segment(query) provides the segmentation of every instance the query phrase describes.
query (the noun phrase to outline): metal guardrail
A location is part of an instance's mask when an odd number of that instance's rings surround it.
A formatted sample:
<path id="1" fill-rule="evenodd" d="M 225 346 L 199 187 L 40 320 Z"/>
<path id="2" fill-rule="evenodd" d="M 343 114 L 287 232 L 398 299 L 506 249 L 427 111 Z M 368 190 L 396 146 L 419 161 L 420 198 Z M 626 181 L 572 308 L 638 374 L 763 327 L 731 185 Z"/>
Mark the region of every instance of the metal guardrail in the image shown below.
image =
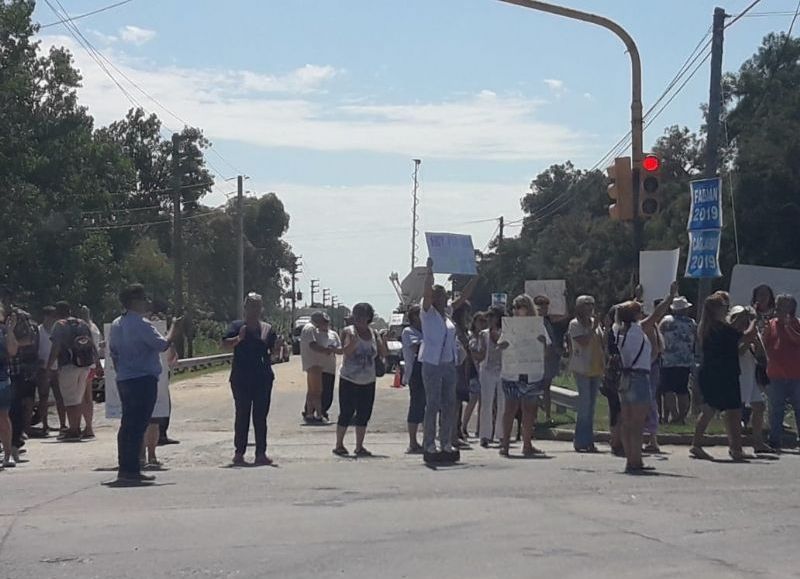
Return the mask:
<path id="1" fill-rule="evenodd" d="M 575 391 L 556 386 L 551 386 L 551 402 L 555 405 L 557 413 L 562 413 L 566 410 L 577 410 L 578 393 Z"/>
<path id="2" fill-rule="evenodd" d="M 233 353 L 221 354 L 201 357 L 187 358 L 179 360 L 173 370 L 176 373 L 189 372 L 201 369 L 230 364 L 233 358 Z"/>

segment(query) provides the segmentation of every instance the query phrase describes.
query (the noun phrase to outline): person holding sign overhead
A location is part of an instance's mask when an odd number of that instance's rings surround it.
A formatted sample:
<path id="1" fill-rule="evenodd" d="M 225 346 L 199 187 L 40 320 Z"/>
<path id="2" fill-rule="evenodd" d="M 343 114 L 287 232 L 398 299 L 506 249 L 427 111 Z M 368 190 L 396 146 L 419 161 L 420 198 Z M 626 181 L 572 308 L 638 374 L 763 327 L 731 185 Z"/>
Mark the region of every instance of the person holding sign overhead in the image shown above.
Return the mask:
<path id="1" fill-rule="evenodd" d="M 457 459 L 458 455 L 453 452 L 453 437 L 456 420 L 456 406 L 457 365 L 459 361 L 459 345 L 456 335 L 456 327 L 447 312 L 448 295 L 446 289 L 440 285 L 434 285 L 433 258 L 428 258 L 425 284 L 420 319 L 424 338 L 418 357 L 422 364 L 422 373 L 426 396 L 423 445 L 425 461 L 435 460 L 440 451 L 448 461 Z M 475 277 L 466 288 L 462 297 L 453 304 L 453 309 L 457 309 L 466 299 L 475 283 Z M 438 438 L 441 445 L 437 448 L 436 444 L 437 422 L 439 423 Z"/>

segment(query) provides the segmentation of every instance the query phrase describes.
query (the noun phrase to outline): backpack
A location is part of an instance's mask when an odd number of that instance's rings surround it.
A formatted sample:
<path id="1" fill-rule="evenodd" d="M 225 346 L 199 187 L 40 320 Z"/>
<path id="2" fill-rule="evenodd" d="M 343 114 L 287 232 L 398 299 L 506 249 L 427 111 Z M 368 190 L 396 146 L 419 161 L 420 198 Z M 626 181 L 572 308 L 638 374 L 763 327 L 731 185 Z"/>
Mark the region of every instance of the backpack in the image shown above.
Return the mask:
<path id="1" fill-rule="evenodd" d="M 66 321 L 71 330 L 71 338 L 69 344 L 69 357 L 70 363 L 79 368 L 91 367 L 95 362 L 95 349 L 90 332 L 82 333 L 82 326 L 81 321 L 73 318 Z"/>

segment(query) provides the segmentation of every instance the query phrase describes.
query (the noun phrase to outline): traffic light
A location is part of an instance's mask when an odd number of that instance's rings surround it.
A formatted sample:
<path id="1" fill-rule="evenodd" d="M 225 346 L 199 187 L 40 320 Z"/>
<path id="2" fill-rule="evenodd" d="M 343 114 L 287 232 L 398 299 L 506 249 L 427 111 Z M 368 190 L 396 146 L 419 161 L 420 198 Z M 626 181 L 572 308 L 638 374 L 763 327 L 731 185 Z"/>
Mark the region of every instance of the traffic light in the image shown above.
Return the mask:
<path id="1" fill-rule="evenodd" d="M 646 219 L 654 217 L 660 210 L 661 206 L 660 193 L 660 182 L 661 160 L 657 156 L 650 154 L 642 160 L 640 173 L 639 204 L 639 213 L 641 217 Z"/>
<path id="2" fill-rule="evenodd" d="M 622 221 L 632 221 L 634 218 L 634 209 L 632 185 L 633 185 L 631 159 L 630 157 L 619 157 L 614 160 L 614 164 L 610 166 L 606 169 L 609 181 L 608 190 L 608 196 L 616 202 L 608 206 L 609 214 L 611 219 Z"/>

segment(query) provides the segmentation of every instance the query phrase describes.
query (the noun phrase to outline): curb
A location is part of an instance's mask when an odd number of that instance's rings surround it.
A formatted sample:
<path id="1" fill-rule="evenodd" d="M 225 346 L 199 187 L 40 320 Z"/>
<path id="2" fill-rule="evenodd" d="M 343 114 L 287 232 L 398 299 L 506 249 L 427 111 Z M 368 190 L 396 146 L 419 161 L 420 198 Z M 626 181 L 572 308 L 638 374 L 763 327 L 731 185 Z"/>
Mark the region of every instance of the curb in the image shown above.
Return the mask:
<path id="1" fill-rule="evenodd" d="M 537 430 L 535 434 L 537 439 L 544 440 L 550 440 L 566 442 L 572 442 L 574 438 L 574 430 L 554 428 L 556 429 L 547 429 Z M 682 446 L 691 446 L 693 437 L 691 435 L 666 433 L 658 435 L 659 444 Z M 708 435 L 703 438 L 703 446 L 728 446 L 728 441 L 727 436 L 723 435 Z M 792 433 L 785 433 L 782 448 L 797 448 L 798 444 L 797 437 Z M 596 431 L 594 437 L 596 442 L 608 443 L 610 439 L 610 433 L 606 431 Z M 751 440 L 750 436 L 744 436 L 743 439 L 746 447 Z"/>

